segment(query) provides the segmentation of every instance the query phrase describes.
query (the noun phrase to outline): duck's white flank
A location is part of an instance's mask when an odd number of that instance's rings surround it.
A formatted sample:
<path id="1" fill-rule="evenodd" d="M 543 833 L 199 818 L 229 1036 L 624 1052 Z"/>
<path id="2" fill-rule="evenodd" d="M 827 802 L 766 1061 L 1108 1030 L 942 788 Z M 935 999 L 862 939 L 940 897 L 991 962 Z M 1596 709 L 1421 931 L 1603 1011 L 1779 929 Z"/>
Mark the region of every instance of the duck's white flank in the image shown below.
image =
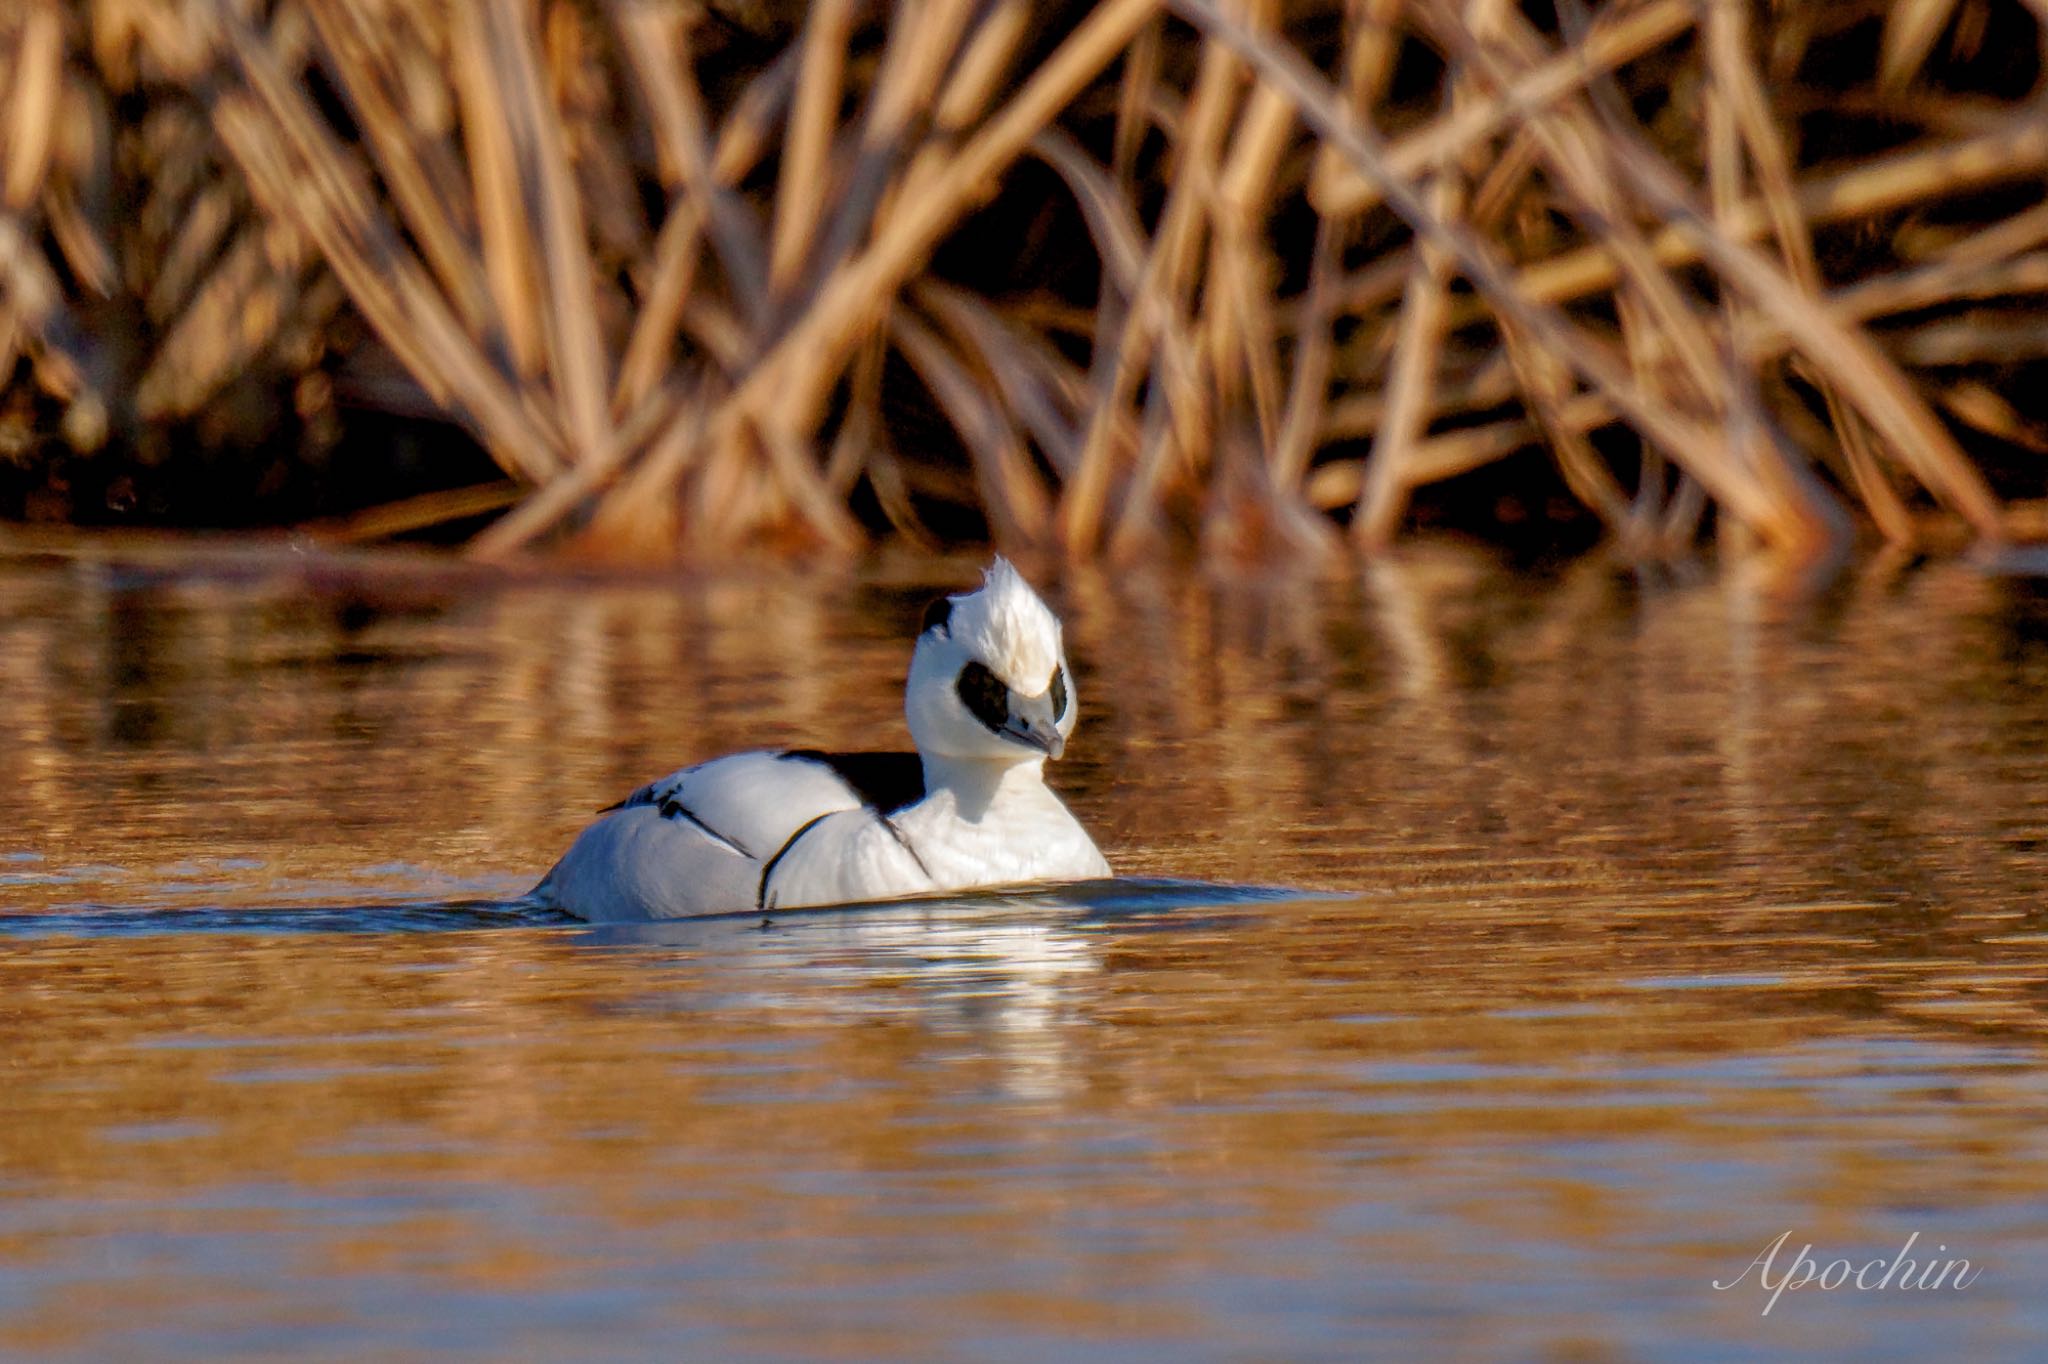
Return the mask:
<path id="1" fill-rule="evenodd" d="M 1043 780 L 1046 760 L 1060 756 L 1075 726 L 1078 700 L 1055 615 L 1008 562 L 998 558 L 975 593 L 945 599 L 929 609 L 912 658 L 905 703 L 915 754 L 750 751 L 688 767 L 643 787 L 584 831 L 534 892 L 542 902 L 590 920 L 640 920 L 847 903 L 1008 884 L 1106 877 L 1111 869 L 1088 835 Z"/>

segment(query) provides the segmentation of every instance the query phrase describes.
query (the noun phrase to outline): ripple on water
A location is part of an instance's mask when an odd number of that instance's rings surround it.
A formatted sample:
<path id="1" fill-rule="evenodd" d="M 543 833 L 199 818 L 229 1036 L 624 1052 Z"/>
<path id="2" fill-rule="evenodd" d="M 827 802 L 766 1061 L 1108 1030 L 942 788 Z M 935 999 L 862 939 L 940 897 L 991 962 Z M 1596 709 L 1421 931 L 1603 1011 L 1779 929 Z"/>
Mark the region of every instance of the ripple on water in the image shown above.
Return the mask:
<path id="1" fill-rule="evenodd" d="M 2039 890 L 2048 840 L 2048 600 L 2028 580 L 1871 566 L 1802 603 L 1719 579 L 1666 586 L 1587 565 L 1537 580 L 1459 552 L 1416 549 L 1339 582 L 1072 573 L 1059 590 L 1085 720 L 1055 779 L 1128 879 L 1094 886 L 655 925 L 583 926 L 519 898 L 592 811 L 680 761 L 754 743 L 864 748 L 897 731 L 906 637 L 941 580 L 895 569 L 851 580 L 766 574 L 575 583 L 0 564 L 0 987 L 8 1028 L 0 1174 L 0 1354 L 50 1358 L 284 1356 L 1122 1359 L 2036 1357 L 2048 1351 L 2048 1150 Z M 1789 1293 L 1767 1319 L 1750 1290 L 1714 1291 L 1785 1232 L 1826 1258 L 1891 1256 L 1911 1237 L 1984 1266 L 1965 1293 Z"/>

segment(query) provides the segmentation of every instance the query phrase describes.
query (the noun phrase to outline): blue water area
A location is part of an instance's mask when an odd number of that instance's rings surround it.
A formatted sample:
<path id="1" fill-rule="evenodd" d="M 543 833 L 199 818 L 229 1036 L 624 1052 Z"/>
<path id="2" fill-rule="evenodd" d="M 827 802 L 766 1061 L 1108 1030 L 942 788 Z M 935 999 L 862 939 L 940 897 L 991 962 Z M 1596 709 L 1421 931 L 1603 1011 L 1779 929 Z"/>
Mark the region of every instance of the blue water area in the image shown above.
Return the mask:
<path id="1" fill-rule="evenodd" d="M 1380 557 L 1353 575 L 1075 574 L 1058 588 L 1082 723 L 1050 779 L 1123 877 L 1104 883 L 653 924 L 585 925 L 522 898 L 599 807 L 684 762 L 752 746 L 876 747 L 900 735 L 906 645 L 943 576 L 750 573 L 633 580 L 186 573 L 79 561 L 0 569 L 0 1092 L 0 1359 L 927 1360 L 1867 1360 L 2048 1359 L 2048 1008 L 2040 985 L 2048 928 L 2048 596 L 2013 575 L 1875 561 L 1810 599 L 1773 593 L 1743 574 L 1655 579 L 1592 564 L 1535 576 L 1452 550 Z M 1983 1272 L 1962 1289 L 1720 1288 L 1780 1237 L 1824 1265 L 1911 1253 L 1966 1258 Z"/>

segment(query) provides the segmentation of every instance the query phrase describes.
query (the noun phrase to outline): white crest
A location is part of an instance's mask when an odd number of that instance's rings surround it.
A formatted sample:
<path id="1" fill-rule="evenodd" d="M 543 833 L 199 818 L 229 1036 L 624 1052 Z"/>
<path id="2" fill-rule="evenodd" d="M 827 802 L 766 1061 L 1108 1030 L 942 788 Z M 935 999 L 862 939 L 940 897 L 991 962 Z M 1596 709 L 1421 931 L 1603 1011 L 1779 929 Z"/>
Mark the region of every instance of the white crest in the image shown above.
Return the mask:
<path id="1" fill-rule="evenodd" d="M 973 594 L 951 597 L 953 607 L 946 627 L 950 636 L 1012 688 L 1025 696 L 1042 695 L 1049 685 L 1061 654 L 1061 629 L 1058 619 L 1012 564 L 999 555 L 985 572 L 983 586 Z"/>

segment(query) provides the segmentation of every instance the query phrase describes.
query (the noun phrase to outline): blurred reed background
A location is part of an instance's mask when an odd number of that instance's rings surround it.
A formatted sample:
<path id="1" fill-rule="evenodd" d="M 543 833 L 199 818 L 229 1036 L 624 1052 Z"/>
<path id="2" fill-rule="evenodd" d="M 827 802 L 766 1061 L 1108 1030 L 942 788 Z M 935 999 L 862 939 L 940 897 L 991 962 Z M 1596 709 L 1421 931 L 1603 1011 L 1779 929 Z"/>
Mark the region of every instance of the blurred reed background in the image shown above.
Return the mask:
<path id="1" fill-rule="evenodd" d="M 1895 542 L 2020 537 L 2048 524 L 2048 414 L 2037 396 L 2048 347 L 2042 0 L 1528 0 L 1378 0 L 1278 6 L 1267 0 L 909 0 L 893 7 L 834 0 L 14 0 L 0 18 L 0 511 L 29 520 L 272 524 L 318 514 L 321 533 L 359 540 L 430 530 L 492 556 L 547 544 L 618 555 L 722 554 L 747 545 L 850 551 L 880 536 L 1141 559 L 1176 549 L 1292 557 L 1382 546 L 1417 522 L 1498 531 L 1520 523 L 1654 557 L 1717 538 L 1804 559 L 1868 531 Z"/>

